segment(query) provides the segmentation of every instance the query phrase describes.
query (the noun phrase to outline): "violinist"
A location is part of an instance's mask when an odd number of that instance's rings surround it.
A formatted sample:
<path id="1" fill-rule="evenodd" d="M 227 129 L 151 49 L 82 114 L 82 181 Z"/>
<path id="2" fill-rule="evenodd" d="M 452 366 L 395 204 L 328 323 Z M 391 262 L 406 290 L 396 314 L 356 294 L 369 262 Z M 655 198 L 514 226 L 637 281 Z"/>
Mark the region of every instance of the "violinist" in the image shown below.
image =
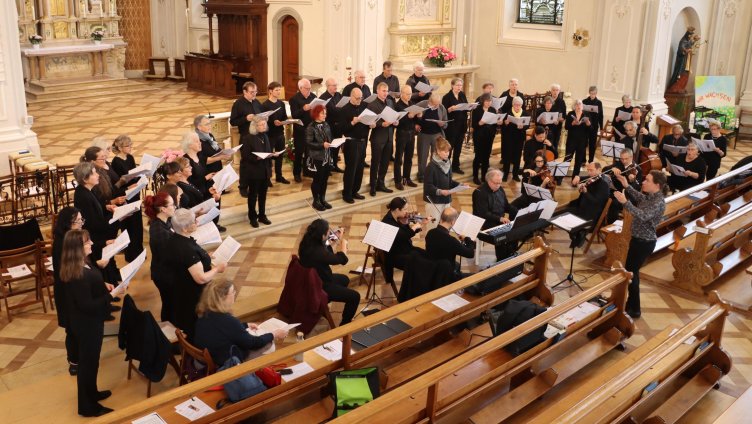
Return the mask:
<path id="1" fill-rule="evenodd" d="M 624 174 L 628 182 L 628 185 L 639 191 L 643 179 L 643 175 L 640 167 L 634 162 L 633 153 L 630 148 L 624 148 L 620 154 L 620 161 L 610 166 L 604 167 L 603 172 L 612 172 L 615 177 Z M 612 201 L 608 214 L 607 222 L 612 223 L 617 219 L 622 210 L 622 205 L 617 201 Z M 613 185 L 611 192 L 612 199 L 614 191 L 621 191 L 626 189 L 618 178 L 611 178 Z"/>
<path id="2" fill-rule="evenodd" d="M 396 197 L 391 200 L 387 206 L 388 211 L 381 222 L 397 227 L 398 231 L 390 250 L 385 252 L 385 262 L 383 268 L 385 280 L 390 283 L 394 282 L 393 275 L 393 268 L 404 270 L 410 254 L 414 251 L 424 252 L 423 249 L 413 246 L 412 242 L 412 238 L 422 230 L 421 220 L 410 220 L 409 205 L 405 197 Z"/>
<path id="3" fill-rule="evenodd" d="M 453 273 L 453 281 L 457 281 L 465 277 L 461 272 L 461 264 L 456 262 L 456 255 L 467 258 L 474 258 L 475 243 L 470 237 L 454 237 L 450 233 L 458 217 L 458 211 L 452 207 L 448 207 L 441 213 L 439 225 L 427 233 L 425 242 L 426 244 L 426 254 L 427 258 L 435 261 L 444 260 L 448 261 L 452 265 Z"/>
<path id="4" fill-rule="evenodd" d="M 601 166 L 599 162 L 595 161 L 588 164 L 586 168 L 587 169 L 588 177 L 584 182 L 580 183 L 580 177 L 576 176 L 574 180 L 580 194 L 579 198 L 569 203 L 567 207 L 568 211 L 585 220 L 597 220 L 601 214 L 610 194 L 609 188 L 610 184 L 610 177 L 601 173 Z"/>
<path id="5" fill-rule="evenodd" d="M 688 146 L 689 141 L 683 134 L 684 130 L 682 126 L 677 124 L 672 127 L 672 133 L 663 137 L 657 147 L 662 163 L 664 167 L 668 166 L 667 162 L 675 163 L 680 154 L 677 152 L 670 152 L 662 148 L 668 145 L 679 147 L 684 147 Z"/>
<path id="6" fill-rule="evenodd" d="M 533 169 L 536 165 L 534 161 L 539 152 L 543 155 L 547 162 L 553 159 L 555 154 L 553 143 L 548 138 L 546 132 L 545 127 L 539 125 L 535 127 L 534 133 L 534 137 L 526 141 L 523 148 L 523 160 L 524 164 L 523 169 Z M 523 171 L 523 179 L 525 175 Z"/>
<path id="7" fill-rule="evenodd" d="M 553 194 L 556 184 L 552 176 L 550 171 L 546 166 L 545 152 L 539 150 L 533 159 L 534 165 L 532 168 L 527 168 L 523 170 L 523 182 L 550 190 Z M 519 210 L 539 200 L 528 195 L 526 191 L 523 189 L 520 196 L 511 203 Z"/>
<path id="8" fill-rule="evenodd" d="M 484 183 L 472 193 L 473 215 L 486 219 L 482 227 L 483 230 L 507 223 L 516 216 L 518 209 L 513 205 L 508 202 L 506 195 L 502 187 L 502 175 L 501 171 L 495 168 L 491 168 L 486 174 Z M 502 260 L 512 255 L 516 250 L 516 243 L 500 243 L 495 246 L 497 260 Z"/>
<path id="9" fill-rule="evenodd" d="M 720 122 L 716 120 L 712 120 L 709 124 L 710 134 L 706 134 L 703 138 L 707 140 L 712 139 L 715 145 L 715 150 L 708 152 L 703 152 L 702 156 L 707 165 L 707 169 L 706 178 L 709 180 L 715 178 L 716 175 L 720 167 L 721 159 L 726 156 L 727 148 L 727 140 L 725 136 L 721 134 L 721 126 Z"/>
<path id="10" fill-rule="evenodd" d="M 687 153 L 678 157 L 673 164 L 679 166 L 685 170 L 683 175 L 674 174 L 670 167 L 672 175 L 668 177 L 668 185 L 674 192 L 681 191 L 699 184 L 705 180 L 705 175 L 707 166 L 704 160 L 699 154 L 699 149 L 694 142 L 690 142 L 687 146 Z"/>
<path id="11" fill-rule="evenodd" d="M 452 200 L 450 190 L 460 185 L 460 183 L 452 179 L 452 162 L 449 158 L 452 147 L 446 139 L 440 136 L 436 139 L 435 151 L 426 169 L 425 179 L 423 185 L 424 201 L 433 203 L 435 207 L 430 208 L 431 214 L 436 220 L 439 219 L 441 212 L 450 205 Z"/>
<path id="12" fill-rule="evenodd" d="M 485 112 L 496 113 L 496 109 L 491 106 L 492 101 L 491 94 L 485 93 L 479 97 L 478 103 L 481 105 L 472 111 L 471 120 L 473 131 L 473 147 L 474 151 L 473 168 L 473 182 L 477 185 L 481 184 L 479 173 L 480 170 L 480 176 L 485 175 L 489 167 L 489 160 L 493 142 L 498 126 L 494 124 L 486 124 L 481 120 Z"/>
<path id="13" fill-rule="evenodd" d="M 574 105 L 574 109 L 567 115 L 565 127 L 568 131 L 566 146 L 566 151 L 567 155 L 574 155 L 573 184 L 575 186 L 574 177 L 579 174 L 582 164 L 586 162 L 586 148 L 588 144 L 589 135 L 592 124 L 589 117 L 583 110 L 583 104 L 582 100 L 577 99 Z"/>

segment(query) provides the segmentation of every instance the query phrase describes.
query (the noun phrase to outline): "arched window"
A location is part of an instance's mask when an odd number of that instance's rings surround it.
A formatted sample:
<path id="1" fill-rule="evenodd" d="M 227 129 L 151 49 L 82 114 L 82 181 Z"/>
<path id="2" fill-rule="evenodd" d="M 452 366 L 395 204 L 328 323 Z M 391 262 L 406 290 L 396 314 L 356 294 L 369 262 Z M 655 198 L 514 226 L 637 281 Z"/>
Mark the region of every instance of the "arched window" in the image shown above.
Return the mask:
<path id="1" fill-rule="evenodd" d="M 564 6 L 564 0 L 520 0 L 519 3 L 517 23 L 539 24 L 550 25 L 562 25 Z"/>

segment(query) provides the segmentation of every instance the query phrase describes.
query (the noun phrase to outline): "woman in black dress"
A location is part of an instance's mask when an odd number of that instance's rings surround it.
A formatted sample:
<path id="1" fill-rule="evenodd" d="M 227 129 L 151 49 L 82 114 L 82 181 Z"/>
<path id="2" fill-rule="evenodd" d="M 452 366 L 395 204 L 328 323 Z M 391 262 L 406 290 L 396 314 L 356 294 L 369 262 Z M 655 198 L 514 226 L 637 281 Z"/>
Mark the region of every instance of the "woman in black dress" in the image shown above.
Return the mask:
<path id="1" fill-rule="evenodd" d="M 66 285 L 66 305 L 70 327 L 78 342 L 79 360 L 77 376 L 78 398 L 78 414 L 87 417 L 101 416 L 113 410 L 103 406 L 98 402 L 111 396 L 111 391 L 97 391 L 97 379 L 105 319 L 108 314 L 112 293 L 109 293 L 100 273 L 89 265 L 86 258 L 90 255 L 93 243 L 86 230 L 71 230 L 65 235 L 62 249 L 60 269 L 60 278 Z"/>
<path id="2" fill-rule="evenodd" d="M 327 294 L 330 301 L 344 302 L 345 304 L 340 325 L 348 324 L 354 318 L 357 307 L 360 301 L 360 294 L 355 290 L 348 288 L 350 280 L 346 275 L 333 273 L 330 265 L 345 265 L 348 261 L 347 253 L 348 249 L 348 243 L 342 231 L 338 230 L 334 237 L 330 237 L 329 223 L 322 219 L 316 219 L 308 226 L 299 246 L 298 255 L 303 266 L 315 268 L 323 283 L 323 289 Z M 337 249 L 337 254 L 333 251 Z"/>
<path id="3" fill-rule="evenodd" d="M 574 187 L 578 182 L 574 182 L 574 178 L 579 175 L 581 167 L 586 161 L 586 149 L 588 145 L 591 124 L 590 117 L 583 110 L 583 101 L 578 99 L 575 102 L 573 110 L 568 113 L 566 119 L 565 127 L 568 131 L 566 145 L 566 156 L 574 156 L 574 167 L 572 172 L 573 184 Z"/>
<path id="4" fill-rule="evenodd" d="M 684 169 L 684 175 L 673 174 L 668 177 L 668 185 L 674 192 L 681 191 L 699 184 L 705 181 L 705 177 L 707 166 L 704 160 L 699 154 L 699 150 L 697 146 L 694 142 L 690 142 L 687 146 L 687 153 L 678 157 L 674 164 Z M 670 173 L 671 168 L 669 167 Z"/>
<path id="5" fill-rule="evenodd" d="M 200 203 L 213 197 L 215 201 L 220 202 L 221 198 L 221 193 L 217 193 L 213 185 L 213 180 L 214 172 L 209 172 L 207 168 L 207 157 L 202 153 L 202 146 L 198 135 L 195 131 L 191 131 L 184 134 L 182 141 L 182 148 L 185 153 L 183 157 L 188 160 L 191 170 L 189 175 L 186 175 L 187 181 L 201 193 L 201 199 Z M 219 216 L 213 220 L 220 232 L 226 231 L 226 228 L 218 224 Z M 185 168 L 184 162 L 181 163 Z"/>
<path id="6" fill-rule="evenodd" d="M 512 107 L 509 112 L 502 125 L 502 153 L 504 181 L 508 181 L 510 174 L 510 166 L 514 181 L 520 181 L 519 170 L 520 172 L 520 163 L 523 147 L 526 137 L 526 131 L 529 125 L 515 124 L 509 119 L 512 117 L 521 118 L 529 115 L 522 109 L 523 103 L 522 97 L 515 97 L 512 101 Z"/>
<path id="7" fill-rule="evenodd" d="M 131 153 L 132 149 L 132 141 L 130 137 L 126 135 L 120 135 L 113 141 L 112 150 L 115 156 L 112 160 L 111 167 L 115 174 L 120 178 L 136 167 L 135 160 Z M 143 250 L 143 218 L 140 209 L 122 222 L 121 229 L 128 230 L 129 236 L 131 241 L 124 251 L 126 261 L 130 262 L 136 259 L 140 255 Z M 126 202 L 131 203 L 140 200 L 140 192 Z M 128 183 L 131 187 L 136 184 L 136 180 L 132 180 Z"/>
<path id="8" fill-rule="evenodd" d="M 449 141 L 452 148 L 452 171 L 458 174 L 464 174 L 460 167 L 460 156 L 465 135 L 467 128 L 467 111 L 460 111 L 456 110 L 458 104 L 465 103 L 469 103 L 463 90 L 463 80 L 459 78 L 455 78 L 451 80 L 451 91 L 442 97 L 442 103 L 449 114 L 449 121 L 446 131 L 446 139 Z"/>
<path id="9" fill-rule="evenodd" d="M 489 167 L 489 161 L 494 138 L 498 127 L 496 124 L 487 124 L 481 121 L 485 112 L 493 113 L 497 113 L 495 109 L 491 106 L 492 100 L 491 95 L 487 93 L 479 96 L 479 102 L 480 106 L 473 110 L 471 119 L 473 131 L 473 146 L 474 150 L 473 169 L 473 182 L 477 185 L 481 185 L 481 179 L 486 173 Z"/>
<path id="10" fill-rule="evenodd" d="M 171 220 L 174 232 L 167 244 L 167 251 L 171 253 L 166 262 L 168 269 L 172 270 L 173 280 L 173 295 L 172 303 L 174 307 L 171 322 L 187 334 L 188 340 L 192 342 L 197 318 L 196 310 L 204 285 L 208 283 L 219 273 L 223 273 L 226 268 L 226 263 L 222 262 L 213 267 L 210 256 L 191 236 L 197 227 L 195 215 L 190 209 L 178 209 Z"/>
<path id="11" fill-rule="evenodd" d="M 413 251 L 418 251 L 422 252 L 424 250 L 413 246 L 411 239 L 423 229 L 419 221 L 411 223 L 408 221 L 409 205 L 406 198 L 402 197 L 395 197 L 387 205 L 388 213 L 382 218 L 382 222 L 399 228 L 399 230 L 389 252 L 385 252 L 385 263 L 383 269 L 385 280 L 390 283 L 394 281 L 393 276 L 393 269 L 396 268 L 404 270 L 410 255 Z"/>
<path id="12" fill-rule="evenodd" d="M 65 285 L 60 279 L 60 270 L 63 245 L 63 240 L 66 233 L 70 230 L 79 230 L 83 228 L 84 220 L 80 212 L 77 208 L 68 206 L 62 209 L 58 214 L 53 234 L 52 251 L 52 259 L 54 286 L 54 292 L 55 302 L 59 326 L 65 329 L 65 344 L 70 375 L 76 375 L 78 368 L 78 342 L 69 324 L 68 312 L 66 307 L 67 301 L 65 295 Z"/>
<path id="13" fill-rule="evenodd" d="M 161 321 L 170 321 L 173 312 L 172 295 L 172 272 L 167 266 L 167 259 L 168 255 L 167 245 L 173 233 L 171 219 L 176 210 L 176 205 L 171 196 L 167 192 L 161 191 L 155 195 L 146 197 L 144 201 L 144 210 L 149 219 L 149 242 L 151 253 L 151 277 L 159 292 L 162 305 L 160 317 Z"/>
<path id="14" fill-rule="evenodd" d="M 708 152 L 702 152 L 702 156 L 707 165 L 706 179 L 709 180 L 715 178 L 720 167 L 722 158 L 726 156 L 727 150 L 727 140 L 725 136 L 721 134 L 721 124 L 717 121 L 711 121 L 709 124 L 710 133 L 705 135 L 704 139 L 708 140 L 712 139 L 715 145 L 715 150 Z"/>
<path id="15" fill-rule="evenodd" d="M 182 190 L 182 195 L 180 201 L 180 208 L 191 208 L 203 202 L 208 199 L 202 191 L 190 182 L 193 172 L 193 168 L 190 160 L 185 157 L 180 157 L 175 162 L 180 168 L 180 172 L 174 173 L 175 165 L 166 166 L 167 172 L 173 172 L 173 174 L 168 174 L 168 182 L 170 177 L 176 181 L 176 185 Z M 216 200 L 219 200 L 219 195 L 215 193 L 210 195 Z"/>
<path id="16" fill-rule="evenodd" d="M 319 105 L 311 109 L 310 115 L 313 119 L 306 129 L 306 143 L 308 155 L 310 159 L 309 170 L 315 172 L 311 186 L 311 191 L 313 198 L 312 207 L 317 210 L 322 211 L 333 208 L 325 199 L 328 180 L 333 164 L 333 160 L 330 153 L 329 147 L 332 140 L 332 134 L 329 125 L 326 121 L 327 111 L 323 105 Z"/>
<path id="17" fill-rule="evenodd" d="M 249 130 L 250 135 L 243 144 L 243 148 L 248 149 L 248 170 L 246 174 L 248 177 L 247 188 L 248 186 L 248 196 L 247 200 L 248 216 L 251 226 L 255 228 L 259 227 L 259 222 L 269 226 L 272 222 L 266 217 L 265 209 L 267 193 L 272 174 L 272 157 L 262 158 L 252 153 L 272 153 L 272 145 L 266 133 L 268 130 L 268 125 L 266 119 L 254 119 L 251 123 Z M 258 203 L 258 211 L 255 209 Z"/>

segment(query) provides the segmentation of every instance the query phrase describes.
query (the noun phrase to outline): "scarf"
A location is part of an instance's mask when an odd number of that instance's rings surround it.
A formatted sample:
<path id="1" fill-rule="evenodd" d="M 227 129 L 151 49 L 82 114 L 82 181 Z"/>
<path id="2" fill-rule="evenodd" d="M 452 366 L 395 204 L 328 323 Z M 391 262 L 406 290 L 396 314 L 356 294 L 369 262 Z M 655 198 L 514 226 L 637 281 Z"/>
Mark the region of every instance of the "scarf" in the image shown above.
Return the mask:
<path id="1" fill-rule="evenodd" d="M 451 160 L 447 160 L 445 161 L 440 158 L 437 154 L 433 154 L 432 159 L 432 160 L 441 170 L 444 174 L 449 174 L 451 167 Z"/>
<path id="2" fill-rule="evenodd" d="M 210 143 L 213 150 L 219 150 L 219 147 L 217 143 L 212 136 L 208 133 L 203 133 L 202 131 L 196 130 L 196 132 L 200 140 L 201 141 Z"/>
<path id="3" fill-rule="evenodd" d="M 521 108 L 519 112 L 515 112 L 513 108 L 512 107 L 511 112 L 513 116 L 518 118 L 521 117 L 524 110 L 524 109 Z"/>

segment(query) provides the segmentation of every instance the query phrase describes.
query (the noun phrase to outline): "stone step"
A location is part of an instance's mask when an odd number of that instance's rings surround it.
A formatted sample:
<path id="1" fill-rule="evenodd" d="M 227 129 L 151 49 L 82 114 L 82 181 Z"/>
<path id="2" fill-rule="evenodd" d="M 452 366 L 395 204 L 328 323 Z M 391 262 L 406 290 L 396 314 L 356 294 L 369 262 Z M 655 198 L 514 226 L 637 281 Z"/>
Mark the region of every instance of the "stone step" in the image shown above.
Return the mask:
<path id="1" fill-rule="evenodd" d="M 125 93 L 156 91 L 160 88 L 123 78 L 115 78 L 105 77 L 86 81 L 78 79 L 74 79 L 56 83 L 50 83 L 35 81 L 29 82 L 26 87 L 26 98 L 28 103 L 36 103 L 84 98 L 90 98 L 108 96 Z"/>

